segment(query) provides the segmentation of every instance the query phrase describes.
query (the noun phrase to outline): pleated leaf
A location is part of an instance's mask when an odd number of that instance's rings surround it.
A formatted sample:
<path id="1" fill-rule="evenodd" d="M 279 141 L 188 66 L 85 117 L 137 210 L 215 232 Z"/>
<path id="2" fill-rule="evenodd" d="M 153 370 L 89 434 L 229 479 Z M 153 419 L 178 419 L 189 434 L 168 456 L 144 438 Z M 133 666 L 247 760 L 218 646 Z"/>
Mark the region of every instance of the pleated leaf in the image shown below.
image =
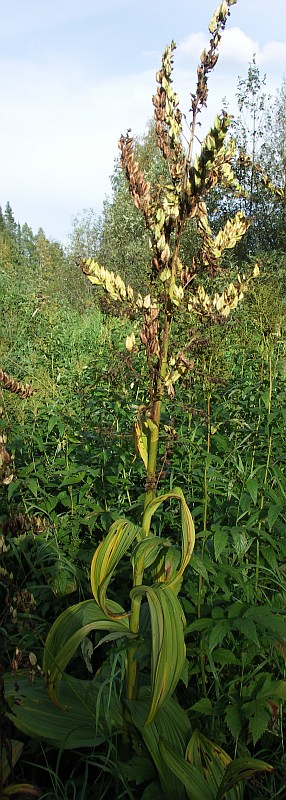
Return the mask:
<path id="1" fill-rule="evenodd" d="M 150 567 L 164 550 L 167 552 L 170 543 L 160 537 L 149 535 L 149 536 L 135 545 L 132 557 L 132 562 L 134 566 L 134 570 L 137 571 L 141 560 L 144 566 L 144 569 Z"/>
<path id="2" fill-rule="evenodd" d="M 20 670 L 17 674 L 17 681 L 15 686 L 15 676 L 11 674 L 4 676 L 5 698 L 11 710 L 7 715 L 16 727 L 25 734 L 30 737 L 45 741 L 59 749 L 72 749 L 84 747 L 96 747 L 110 738 L 110 730 L 107 724 L 107 718 L 112 721 L 117 731 L 122 729 L 123 722 L 120 704 L 115 694 L 107 686 L 106 697 L 106 703 L 102 682 L 98 679 L 92 681 L 75 679 L 71 676 L 66 676 L 62 683 L 61 692 L 62 707 L 52 703 L 47 693 L 45 680 L 41 677 L 36 676 L 32 683 L 31 676 L 24 670 Z"/>
<path id="3" fill-rule="evenodd" d="M 175 487 L 172 491 L 157 497 L 149 503 L 145 512 L 145 517 L 148 523 L 149 523 L 153 515 L 161 504 L 166 500 L 175 499 L 179 500 L 181 507 L 181 516 L 182 538 L 181 555 L 180 562 L 176 571 L 167 579 L 165 583 L 175 588 L 178 584 L 180 585 L 183 574 L 191 558 L 195 542 L 195 531 L 192 517 L 182 491 L 179 487 Z"/>
<path id="4" fill-rule="evenodd" d="M 230 789 L 242 781 L 244 781 L 258 772 L 262 771 L 273 772 L 275 768 L 261 760 L 249 757 L 250 758 L 239 758 L 234 760 L 227 766 L 224 777 L 222 781 L 217 794 L 215 800 L 223 800 L 226 798 L 230 797 Z"/>
<path id="5" fill-rule="evenodd" d="M 109 583 L 119 562 L 129 549 L 135 538 L 142 539 L 145 535 L 143 529 L 124 518 L 119 518 L 111 526 L 107 535 L 97 548 L 93 557 L 91 565 L 91 586 L 94 597 L 96 601 L 103 611 L 111 617 L 122 617 L 128 613 L 123 610 L 116 614 L 112 608 L 110 601 L 106 599 L 106 592 Z"/>
<path id="6" fill-rule="evenodd" d="M 165 584 L 160 584 L 153 587 L 144 586 L 134 588 L 131 593 L 132 599 L 146 593 L 149 606 L 152 636 L 151 671 L 151 702 L 145 724 L 149 724 L 154 718 L 160 707 L 172 694 L 176 687 L 184 666 L 186 653 L 183 628 L 185 620 L 180 602 L 170 587 Z"/>
<path id="7" fill-rule="evenodd" d="M 203 735 L 199 730 L 195 730 L 191 737 L 187 747 L 185 757 L 188 763 L 197 769 L 202 776 L 206 779 L 208 787 L 212 793 L 212 797 L 215 799 L 226 769 L 231 762 L 230 756 L 218 745 Z M 242 787 L 234 787 L 226 796 L 225 800 L 241 800 L 242 794 Z M 192 793 L 189 799 L 193 800 Z"/>
<path id="8" fill-rule="evenodd" d="M 159 743 L 159 751 L 165 763 L 178 779 L 185 788 L 189 800 L 215 800 L 215 795 L 213 791 L 209 786 L 207 781 L 204 777 L 200 770 L 189 763 L 181 756 L 174 751 L 161 740 Z"/>
<path id="9" fill-rule="evenodd" d="M 49 632 L 45 643 L 43 661 L 43 671 L 47 680 L 47 691 L 50 698 L 55 704 L 60 704 L 60 683 L 65 668 L 86 636 L 93 630 L 100 630 L 124 636 L 130 635 L 128 618 L 123 617 L 123 610 L 121 606 L 113 601 L 110 601 L 110 611 L 114 618 L 104 613 L 94 600 L 87 600 L 68 608 L 56 619 Z M 124 618 L 115 618 L 120 616 Z"/>
<path id="10" fill-rule="evenodd" d="M 150 704 L 150 689 L 146 687 L 141 687 L 137 701 L 127 703 L 135 727 L 139 730 L 146 746 L 156 766 L 165 798 L 169 800 L 185 800 L 185 791 L 182 783 L 168 766 L 163 758 L 159 748 L 159 742 L 163 737 L 177 757 L 183 756 L 190 733 L 190 723 L 186 713 L 174 698 L 167 700 L 159 710 L 154 720 L 146 727 L 145 722 Z"/>

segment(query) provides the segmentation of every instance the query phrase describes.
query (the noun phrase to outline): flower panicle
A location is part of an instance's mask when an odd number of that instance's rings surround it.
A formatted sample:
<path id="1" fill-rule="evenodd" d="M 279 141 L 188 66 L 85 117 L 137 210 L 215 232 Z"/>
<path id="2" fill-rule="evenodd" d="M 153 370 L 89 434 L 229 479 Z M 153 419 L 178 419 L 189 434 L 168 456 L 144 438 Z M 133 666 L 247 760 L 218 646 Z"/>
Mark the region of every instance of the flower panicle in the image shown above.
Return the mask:
<path id="1" fill-rule="evenodd" d="M 121 152 L 121 165 L 126 175 L 129 185 L 129 190 L 133 200 L 135 207 L 142 211 L 147 222 L 149 221 L 150 205 L 150 183 L 146 179 L 134 155 L 133 140 L 128 131 L 126 136 L 121 135 L 118 145 Z"/>
<path id="2" fill-rule="evenodd" d="M 154 107 L 154 115 L 158 145 L 168 165 L 170 175 L 175 184 L 180 184 L 185 161 L 181 139 L 182 129 L 182 114 L 178 106 L 179 102 L 177 93 L 173 91 L 171 77 L 173 66 L 173 52 L 176 46 L 173 40 L 170 46 L 166 47 L 162 57 L 162 65 L 160 70 L 156 74 L 156 78 L 158 85 L 156 94 L 152 99 Z"/>
<path id="3" fill-rule="evenodd" d="M 188 311 L 191 313 L 196 313 L 203 317 L 210 317 L 214 319 L 219 317 L 223 318 L 227 318 L 233 310 L 237 308 L 238 304 L 243 300 L 245 293 L 252 286 L 252 280 L 258 277 L 260 273 L 259 265 L 256 262 L 251 276 L 247 279 L 243 276 L 238 275 L 236 283 L 231 282 L 220 295 L 217 291 L 213 298 L 208 295 L 203 286 L 199 286 L 196 292 L 193 293 L 188 302 Z"/>

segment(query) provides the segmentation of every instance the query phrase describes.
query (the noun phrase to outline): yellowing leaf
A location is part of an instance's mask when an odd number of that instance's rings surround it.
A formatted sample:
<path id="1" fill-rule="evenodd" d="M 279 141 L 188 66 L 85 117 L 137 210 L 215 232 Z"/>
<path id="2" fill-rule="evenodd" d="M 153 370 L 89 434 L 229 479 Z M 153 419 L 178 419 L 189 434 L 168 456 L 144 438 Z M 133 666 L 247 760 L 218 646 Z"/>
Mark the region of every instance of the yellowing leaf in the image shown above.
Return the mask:
<path id="1" fill-rule="evenodd" d="M 151 681 L 151 694 L 150 705 L 145 725 L 151 723 L 162 704 L 168 700 L 174 692 L 182 671 L 186 654 L 183 629 L 185 620 L 181 604 L 169 585 L 160 583 L 159 585 L 151 587 L 145 586 L 138 586 L 131 591 L 132 600 L 141 595 L 146 594 L 149 606 L 152 632 Z"/>
<path id="2" fill-rule="evenodd" d="M 148 429 L 146 424 L 144 423 L 142 428 L 138 422 L 134 422 L 134 430 L 135 450 L 137 455 L 139 453 L 143 461 L 145 467 L 147 470 L 148 462 L 148 448 L 147 431 Z"/>
<path id="3" fill-rule="evenodd" d="M 136 538 L 139 540 L 145 536 L 143 529 L 124 518 L 118 518 L 111 526 L 106 537 L 98 546 L 93 557 L 91 567 L 91 586 L 94 597 L 103 612 L 112 618 L 120 618 L 126 616 L 126 612 L 122 609 L 119 613 L 115 613 L 110 605 L 110 601 L 106 599 L 106 592 L 108 585 L 119 562 L 129 549 L 131 545 Z"/>

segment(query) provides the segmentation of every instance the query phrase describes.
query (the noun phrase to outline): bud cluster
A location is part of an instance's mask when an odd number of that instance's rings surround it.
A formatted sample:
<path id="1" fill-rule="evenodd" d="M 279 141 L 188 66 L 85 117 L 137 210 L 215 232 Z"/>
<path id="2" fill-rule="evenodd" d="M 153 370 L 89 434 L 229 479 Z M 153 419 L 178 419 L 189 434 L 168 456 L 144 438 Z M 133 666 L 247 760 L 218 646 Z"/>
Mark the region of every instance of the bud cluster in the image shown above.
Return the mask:
<path id="1" fill-rule="evenodd" d="M 0 436 L 0 482 L 4 485 L 8 485 L 14 479 L 14 475 L 11 469 L 11 463 L 12 457 L 8 452 L 5 447 L 7 440 L 6 434 L 2 433 Z"/>
<path id="2" fill-rule="evenodd" d="M 173 399 L 174 391 L 173 384 L 181 378 L 185 374 L 194 368 L 194 363 L 193 359 L 187 359 L 183 351 L 180 351 L 176 357 L 171 357 L 169 364 L 171 368 L 167 374 L 164 383 L 168 391 L 169 396 Z"/>

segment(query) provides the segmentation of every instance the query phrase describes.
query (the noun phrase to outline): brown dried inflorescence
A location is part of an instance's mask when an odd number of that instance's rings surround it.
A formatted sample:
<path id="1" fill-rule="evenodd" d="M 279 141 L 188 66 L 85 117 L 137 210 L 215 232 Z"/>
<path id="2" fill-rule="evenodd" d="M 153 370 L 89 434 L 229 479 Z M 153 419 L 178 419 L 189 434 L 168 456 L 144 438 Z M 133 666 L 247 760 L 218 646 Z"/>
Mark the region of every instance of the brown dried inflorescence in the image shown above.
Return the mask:
<path id="1" fill-rule="evenodd" d="M 200 63 L 197 70 L 197 84 L 196 93 L 191 95 L 192 99 L 192 111 L 195 114 L 207 105 L 208 91 L 208 76 L 215 66 L 218 59 L 218 54 L 217 50 L 221 39 L 221 33 L 225 27 L 227 19 L 230 13 L 230 6 L 235 4 L 236 0 L 223 0 L 214 15 L 209 25 L 209 30 L 212 35 L 210 42 L 210 47 L 208 51 L 204 49 L 200 58 Z"/>
<path id="2" fill-rule="evenodd" d="M 158 337 L 158 318 L 159 310 L 157 306 L 151 304 L 149 308 L 145 310 L 144 315 L 144 324 L 142 330 L 140 334 L 140 338 L 142 343 L 146 348 L 147 358 L 149 359 L 154 356 L 160 357 L 160 349 Z"/>
<path id="3" fill-rule="evenodd" d="M 8 485 L 12 481 L 15 476 L 12 468 L 13 458 L 6 449 L 7 436 L 3 432 L 0 436 L 0 482 L 4 485 Z"/>
<path id="4" fill-rule="evenodd" d="M 180 182 L 185 161 L 181 139 L 182 125 L 182 114 L 178 106 L 178 97 L 171 87 L 172 55 L 176 43 L 172 42 L 170 47 L 166 46 L 162 59 L 162 66 L 155 76 L 158 84 L 156 96 L 155 94 L 152 99 L 154 107 L 154 117 L 156 126 L 157 142 L 160 149 L 167 163 L 172 180 Z"/>
<path id="5" fill-rule="evenodd" d="M 129 190 L 135 206 L 143 212 L 146 220 L 149 220 L 150 192 L 150 183 L 146 181 L 143 173 L 140 169 L 139 165 L 135 158 L 133 148 L 133 139 L 129 136 L 129 132 L 127 132 L 126 136 L 121 136 L 118 144 L 121 152 L 121 165 L 125 172 L 129 185 Z"/>
<path id="6" fill-rule="evenodd" d="M 24 384 L 20 382 L 15 380 L 12 376 L 0 369 L 0 381 L 2 384 L 2 388 L 6 389 L 12 393 L 18 394 L 22 399 L 25 399 L 31 396 L 31 395 L 35 390 L 28 384 Z"/>

